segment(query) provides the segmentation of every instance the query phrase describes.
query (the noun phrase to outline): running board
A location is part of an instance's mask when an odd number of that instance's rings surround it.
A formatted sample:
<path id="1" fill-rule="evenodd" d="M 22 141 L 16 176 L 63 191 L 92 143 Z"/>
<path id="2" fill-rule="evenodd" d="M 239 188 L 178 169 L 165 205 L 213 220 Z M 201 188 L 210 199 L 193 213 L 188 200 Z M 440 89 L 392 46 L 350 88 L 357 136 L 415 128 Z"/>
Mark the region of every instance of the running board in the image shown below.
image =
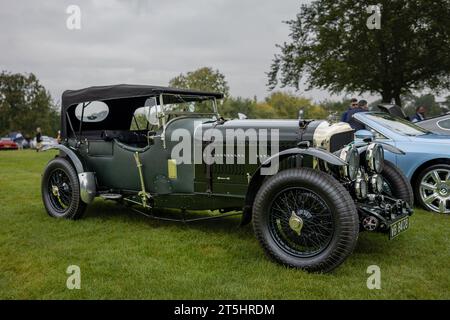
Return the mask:
<path id="1" fill-rule="evenodd" d="M 102 193 L 104 194 L 100 194 L 100 197 L 106 200 L 120 200 L 124 197 L 120 194 L 106 193 Z"/>
<path id="2" fill-rule="evenodd" d="M 243 212 L 238 212 L 222 214 L 214 216 L 209 216 L 196 218 L 186 219 L 184 215 L 184 211 L 182 211 L 183 213 L 183 218 L 181 219 L 162 217 L 156 216 L 150 213 L 150 214 L 138 209 L 132 207 L 131 209 L 136 212 L 145 216 L 152 219 L 166 221 L 178 222 L 187 223 L 200 221 L 218 219 L 232 216 L 241 215 L 242 213 Z"/>

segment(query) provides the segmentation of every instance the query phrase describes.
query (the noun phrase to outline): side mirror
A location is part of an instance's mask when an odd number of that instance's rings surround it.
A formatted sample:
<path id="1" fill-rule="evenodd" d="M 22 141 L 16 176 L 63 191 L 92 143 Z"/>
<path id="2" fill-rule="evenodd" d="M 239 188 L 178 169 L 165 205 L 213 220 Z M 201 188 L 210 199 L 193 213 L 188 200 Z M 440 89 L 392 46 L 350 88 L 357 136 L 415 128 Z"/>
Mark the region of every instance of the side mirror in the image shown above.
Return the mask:
<path id="1" fill-rule="evenodd" d="M 367 142 L 375 140 L 375 136 L 371 131 L 367 130 L 359 130 L 355 132 L 355 136 L 356 138 L 364 141 Z"/>

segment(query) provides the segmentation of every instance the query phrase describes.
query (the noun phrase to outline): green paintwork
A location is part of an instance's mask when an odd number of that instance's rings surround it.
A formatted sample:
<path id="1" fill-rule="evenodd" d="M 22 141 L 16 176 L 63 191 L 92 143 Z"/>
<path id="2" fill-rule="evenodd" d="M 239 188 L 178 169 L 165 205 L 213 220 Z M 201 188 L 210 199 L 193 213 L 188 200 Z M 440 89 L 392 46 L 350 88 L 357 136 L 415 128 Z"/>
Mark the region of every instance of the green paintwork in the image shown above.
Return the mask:
<path id="1" fill-rule="evenodd" d="M 298 120 L 229 120 L 220 125 L 208 118 L 182 116 L 170 120 L 166 125 L 165 132 L 161 127 L 152 139 L 153 143 L 145 148 L 137 148 L 126 145 L 116 140 L 106 141 L 99 139 L 84 139 L 79 149 L 79 154 L 86 164 L 89 170 L 95 172 L 97 181 L 98 189 L 106 191 L 138 193 L 141 188 L 138 171 L 133 153 L 138 152 L 142 167 L 146 191 L 151 193 L 157 207 L 197 209 L 243 208 L 250 180 L 260 165 L 259 157 L 257 163 L 249 164 L 247 156 L 244 164 L 215 164 L 210 167 L 212 171 L 212 183 L 208 179 L 206 164 L 194 164 L 193 140 L 191 142 L 191 164 L 177 164 L 177 179 L 168 179 L 168 161 L 171 157 L 172 150 L 178 142 L 171 139 L 173 133 L 178 129 L 185 129 L 192 138 L 196 129 L 206 130 L 213 127 L 220 130 L 226 138 L 226 129 L 278 129 L 280 140 L 279 150 L 291 148 L 297 144 L 299 137 Z M 226 150 L 227 140 L 222 141 L 224 154 L 228 152 L 228 157 L 235 157 L 239 150 L 236 142 L 235 151 Z M 248 142 L 246 142 L 244 151 L 248 154 Z M 75 141 L 70 141 L 70 145 L 74 145 Z"/>

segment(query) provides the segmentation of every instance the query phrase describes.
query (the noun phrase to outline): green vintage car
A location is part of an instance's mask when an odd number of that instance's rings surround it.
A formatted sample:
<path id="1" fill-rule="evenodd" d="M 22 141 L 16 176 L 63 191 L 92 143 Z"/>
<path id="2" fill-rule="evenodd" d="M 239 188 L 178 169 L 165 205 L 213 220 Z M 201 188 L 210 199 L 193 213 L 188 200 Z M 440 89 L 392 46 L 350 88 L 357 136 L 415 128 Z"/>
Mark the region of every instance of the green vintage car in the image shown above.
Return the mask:
<path id="1" fill-rule="evenodd" d="M 256 236 L 268 256 L 279 263 L 309 271 L 328 272 L 340 265 L 351 253 L 356 244 L 359 232 L 364 230 L 386 232 L 391 239 L 408 228 L 413 196 L 409 183 L 402 173 L 391 163 L 384 161 L 384 148 L 397 153 L 403 152 L 391 146 L 371 142 L 368 138 L 359 144 L 354 142 L 354 132 L 348 124 L 342 123 L 331 124 L 322 120 L 262 120 L 240 119 L 228 120 L 221 117 L 218 110 L 223 94 L 153 86 L 133 85 L 117 85 L 92 87 L 80 90 L 65 91 L 62 96 L 61 128 L 62 144 L 46 147 L 59 149 L 59 155 L 49 162 L 42 177 L 42 199 L 48 214 L 55 218 L 79 219 L 87 207 L 96 197 L 115 201 L 151 218 L 187 222 L 225 217 L 234 214 L 242 214 L 242 225 L 252 221 Z M 156 208 L 177 208 L 181 215 L 178 219 L 171 213 L 162 213 Z M 204 214 L 205 210 L 214 210 L 213 214 Z"/>

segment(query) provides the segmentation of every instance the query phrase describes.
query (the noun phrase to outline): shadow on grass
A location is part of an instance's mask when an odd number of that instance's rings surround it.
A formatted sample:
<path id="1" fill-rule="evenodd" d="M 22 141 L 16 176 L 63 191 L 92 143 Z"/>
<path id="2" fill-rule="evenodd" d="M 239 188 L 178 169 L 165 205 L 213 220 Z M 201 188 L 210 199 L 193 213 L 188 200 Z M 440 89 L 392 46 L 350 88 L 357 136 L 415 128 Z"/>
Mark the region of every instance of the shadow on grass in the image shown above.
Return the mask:
<path id="1" fill-rule="evenodd" d="M 404 245 L 404 240 L 400 239 L 389 240 L 387 234 L 381 233 L 372 233 L 367 231 L 360 233 L 356 247 L 353 253 L 355 254 L 384 255 L 392 255 Z"/>
<path id="2" fill-rule="evenodd" d="M 88 220 L 93 219 L 104 221 L 117 221 L 117 223 L 125 222 L 140 225 L 146 225 L 150 228 L 178 228 L 182 230 L 190 229 L 212 234 L 235 234 L 237 237 L 247 239 L 254 238 L 254 234 L 251 225 L 240 226 L 240 215 L 210 220 L 199 221 L 186 223 L 173 221 L 156 220 L 140 214 L 134 211 L 129 207 L 110 201 L 98 200 L 89 206 L 84 219 Z M 360 233 L 354 254 L 393 254 L 402 244 L 401 239 L 389 240 L 387 234 L 363 232 Z M 181 210 L 167 209 L 156 209 L 152 212 L 157 216 L 175 219 L 182 219 Z M 188 211 L 185 218 L 196 218 L 214 215 L 215 214 L 207 211 Z"/>
<path id="3" fill-rule="evenodd" d="M 181 221 L 171 221 L 159 220 L 145 216 L 133 210 L 129 207 L 112 201 L 97 200 L 93 204 L 89 205 L 87 210 L 83 219 L 87 220 L 92 219 L 99 219 L 103 221 L 127 221 L 128 223 L 145 224 L 152 228 L 166 228 L 179 227 L 181 231 L 186 228 L 197 230 L 207 233 L 224 233 L 228 234 L 233 233 L 237 234 L 241 237 L 254 237 L 251 225 L 240 226 L 241 216 L 239 215 L 215 219 L 191 222 L 185 223 Z M 174 219 L 181 219 L 182 215 L 180 210 L 170 209 L 154 209 L 152 213 L 156 216 Z M 199 211 L 186 211 L 185 219 L 214 216 L 219 212 Z"/>

